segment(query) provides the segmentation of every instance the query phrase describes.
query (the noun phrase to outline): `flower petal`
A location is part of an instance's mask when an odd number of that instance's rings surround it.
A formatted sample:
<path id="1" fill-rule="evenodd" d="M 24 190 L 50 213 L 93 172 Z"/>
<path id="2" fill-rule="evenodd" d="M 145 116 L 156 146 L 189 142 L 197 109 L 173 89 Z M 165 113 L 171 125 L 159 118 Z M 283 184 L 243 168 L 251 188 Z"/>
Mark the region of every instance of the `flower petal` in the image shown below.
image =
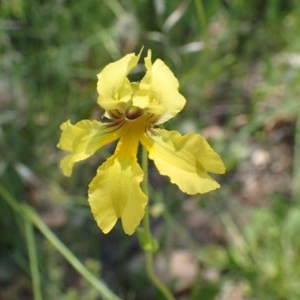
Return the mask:
<path id="1" fill-rule="evenodd" d="M 178 81 L 170 69 L 165 64 L 162 60 L 158 59 L 152 65 L 151 58 L 151 51 L 149 50 L 146 58 L 145 59 L 146 73 L 140 83 L 140 91 L 136 95 L 133 100 L 134 101 L 133 105 L 143 108 L 142 106 L 147 106 L 150 113 L 156 114 L 160 114 L 157 124 L 160 124 L 165 122 L 176 115 L 177 113 L 181 111 L 184 106 L 186 101 L 184 97 L 179 93 L 178 89 L 179 85 Z M 150 99 L 148 105 L 146 95 L 150 95 Z"/>
<path id="2" fill-rule="evenodd" d="M 97 90 L 99 94 L 98 103 L 102 108 L 106 110 L 119 109 L 121 112 L 124 107 L 124 104 L 131 100 L 132 94 L 132 88 L 130 82 L 127 77 L 128 73 L 137 65 L 140 55 L 140 52 L 137 56 L 133 53 L 131 53 L 118 60 L 114 62 L 107 65 L 97 76 L 98 77 Z"/>
<path id="3" fill-rule="evenodd" d="M 139 224 L 144 215 L 144 209 L 147 202 L 147 197 L 140 188 L 140 183 L 143 179 L 143 172 L 137 162 L 136 156 L 139 142 L 139 137 L 143 129 L 142 124 L 145 122 L 142 117 L 133 122 L 129 122 L 125 124 L 122 130 L 122 136 L 118 143 L 117 148 L 114 155 L 98 168 L 97 174 L 90 184 L 89 193 L 89 201 L 93 215 L 99 227 L 104 233 L 108 233 L 112 229 L 118 218 L 121 218 L 124 232 L 131 235 Z"/>
<path id="4" fill-rule="evenodd" d="M 125 233 L 129 235 L 133 234 L 144 215 L 144 209 L 147 202 L 147 197 L 141 190 L 139 185 L 143 178 L 143 172 L 137 162 L 133 157 L 129 160 L 117 153 L 98 168 L 97 174 L 90 184 L 89 187 L 89 203 L 94 217 L 98 226 L 104 233 L 108 233 L 113 227 L 117 221 L 118 218 L 121 218 L 123 228 Z"/>
<path id="5" fill-rule="evenodd" d="M 225 172 L 224 164 L 218 154 L 213 150 L 202 136 L 192 133 L 182 136 L 179 132 L 156 129 L 147 135 L 149 136 L 144 135 L 141 141 L 148 151 L 149 153 L 149 158 L 153 160 L 157 168 L 162 175 L 166 175 L 170 177 L 171 182 L 176 184 L 184 192 L 188 194 L 205 193 L 220 187 L 219 184 L 207 174 L 207 171 L 220 174 Z"/>
<path id="6" fill-rule="evenodd" d="M 120 134 L 120 130 L 118 130 L 118 125 L 112 125 L 107 123 L 103 123 L 96 121 L 87 120 L 83 120 L 73 125 L 72 125 L 69 120 L 61 124 L 62 133 L 59 142 L 57 146 L 61 149 L 67 151 L 72 152 L 66 156 L 60 161 L 60 166 L 65 176 L 70 176 L 72 172 L 73 166 L 76 162 L 83 160 L 87 158 L 93 154 L 100 148 L 105 145 L 117 139 Z"/>

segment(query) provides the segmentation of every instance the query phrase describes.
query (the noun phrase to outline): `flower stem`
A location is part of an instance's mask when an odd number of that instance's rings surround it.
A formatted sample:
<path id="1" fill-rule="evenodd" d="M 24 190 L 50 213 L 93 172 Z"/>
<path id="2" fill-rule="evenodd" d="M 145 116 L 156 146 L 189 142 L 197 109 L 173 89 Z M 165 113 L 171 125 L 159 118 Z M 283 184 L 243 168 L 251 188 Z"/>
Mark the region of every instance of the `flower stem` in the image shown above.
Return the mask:
<path id="1" fill-rule="evenodd" d="M 149 206 L 147 205 L 145 209 L 145 215 L 143 221 L 143 225 L 144 233 L 146 237 L 147 243 L 148 244 L 152 245 L 152 247 L 142 247 L 145 254 L 146 271 L 149 278 L 155 287 L 164 295 L 165 299 L 174 300 L 174 298 L 172 294 L 169 290 L 167 286 L 157 277 L 154 271 L 153 264 L 154 246 L 156 241 L 153 239 L 150 228 L 150 223 Z M 147 196 L 148 194 L 148 162 L 147 151 L 143 147 L 142 158 L 142 166 L 145 176 L 142 184 L 143 190 Z"/>

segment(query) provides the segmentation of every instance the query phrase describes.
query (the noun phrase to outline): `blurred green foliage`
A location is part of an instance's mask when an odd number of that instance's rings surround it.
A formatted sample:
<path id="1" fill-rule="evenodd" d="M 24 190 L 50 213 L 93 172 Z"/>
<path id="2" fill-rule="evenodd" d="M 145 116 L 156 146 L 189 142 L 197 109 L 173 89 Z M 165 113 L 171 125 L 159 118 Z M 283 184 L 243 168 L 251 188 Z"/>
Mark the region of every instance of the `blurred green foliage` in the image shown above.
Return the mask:
<path id="1" fill-rule="evenodd" d="M 17 205 L 29 204 L 76 255 L 97 276 L 104 279 L 116 294 L 125 299 L 160 299 L 150 287 L 143 270 L 127 276 L 128 262 L 139 256 L 136 238 L 129 238 L 117 229 L 109 236 L 103 236 L 96 227 L 86 202 L 86 188 L 99 162 L 105 159 L 108 148 L 86 163 L 77 167 L 72 178 L 63 178 L 57 163 L 63 155 L 56 149 L 60 123 L 69 118 L 75 121 L 85 118 L 99 118 L 101 112 L 96 104 L 96 75 L 103 66 L 129 52 L 151 48 L 154 56 L 163 59 L 179 79 L 182 93 L 187 97 L 187 104 L 181 115 L 166 125 L 184 131 L 203 131 L 223 158 L 228 170 L 227 176 L 218 179 L 222 184 L 221 190 L 192 200 L 196 203 L 198 211 L 209 211 L 211 217 L 208 221 L 216 220 L 222 224 L 223 243 L 211 236 L 200 221 L 198 231 L 204 231 L 204 237 L 198 241 L 183 220 L 190 216 L 183 208 L 188 199 L 151 172 L 150 176 L 153 188 L 153 226 L 158 229 L 162 253 L 169 253 L 181 246 L 198 258 L 200 276 L 188 288 L 178 294 L 178 299 L 232 299 L 225 293 L 231 291 L 244 299 L 299 299 L 300 265 L 299 223 L 300 183 L 300 116 L 299 110 L 300 64 L 300 3 L 292 0 L 247 1 L 243 0 L 178 1 L 154 0 L 121 1 L 113 0 L 93 1 L 43 0 L 1 0 L 0 5 L 0 227 L 0 297 L 7 299 L 32 299 L 30 268 L 33 264 L 27 252 L 28 241 L 24 227 L 24 217 L 5 200 L 6 190 Z M 75 272 L 43 235 L 34 231 L 43 299 L 97 299 L 97 291 Z M 261 195 L 250 189 L 247 193 L 259 199 L 254 206 L 244 202 L 240 188 L 241 179 L 246 187 L 251 185 L 251 156 L 254 148 L 263 145 L 270 154 L 283 144 L 286 149 L 275 153 L 276 161 L 287 158 L 287 172 L 282 172 L 282 181 L 287 178 L 288 184 L 281 184 L 281 179 L 271 180 L 273 188 L 260 199 Z M 169 239 L 171 235 L 178 233 L 184 244 Z M 261 189 L 266 188 L 261 180 Z"/>

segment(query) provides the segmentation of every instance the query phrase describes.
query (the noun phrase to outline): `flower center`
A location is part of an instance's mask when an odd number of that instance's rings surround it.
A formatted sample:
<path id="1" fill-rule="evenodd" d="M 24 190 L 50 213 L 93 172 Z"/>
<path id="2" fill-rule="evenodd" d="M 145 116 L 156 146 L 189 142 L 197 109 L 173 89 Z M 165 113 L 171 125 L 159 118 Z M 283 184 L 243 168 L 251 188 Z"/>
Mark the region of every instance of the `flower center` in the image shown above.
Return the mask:
<path id="1" fill-rule="evenodd" d="M 126 120 L 130 121 L 133 120 L 134 120 L 139 117 L 143 114 L 143 110 L 141 108 L 133 106 L 131 106 L 127 108 L 125 112 L 125 116 Z"/>

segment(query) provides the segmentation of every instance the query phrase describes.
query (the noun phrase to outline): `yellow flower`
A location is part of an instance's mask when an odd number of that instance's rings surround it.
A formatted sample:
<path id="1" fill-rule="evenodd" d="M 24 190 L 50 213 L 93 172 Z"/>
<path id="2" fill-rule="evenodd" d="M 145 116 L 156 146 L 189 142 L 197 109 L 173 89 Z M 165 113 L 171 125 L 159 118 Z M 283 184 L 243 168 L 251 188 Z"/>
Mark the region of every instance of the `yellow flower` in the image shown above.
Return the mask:
<path id="1" fill-rule="evenodd" d="M 171 71 L 159 58 L 152 65 L 150 49 L 145 60 L 146 73 L 140 82 L 130 82 L 127 76 L 137 65 L 140 55 L 130 54 L 113 63 L 108 64 L 98 75 L 97 90 L 99 94 L 98 103 L 104 110 L 107 121 L 83 120 L 73 125 L 68 120 L 61 125 L 62 131 L 58 147 L 70 153 L 61 160 L 60 166 L 66 176 L 70 176 L 75 163 L 89 157 L 103 146 L 118 139 L 115 153 L 98 167 L 97 173 L 89 185 L 88 200 L 94 217 L 99 227 L 104 233 L 108 233 L 114 226 L 120 217 L 125 234 L 133 234 L 143 217 L 148 198 L 140 188 L 140 184 L 143 180 L 144 174 L 137 160 L 137 153 L 139 144 L 146 148 L 149 158 L 153 160 L 160 174 L 169 176 L 171 182 L 175 184 L 185 193 L 189 194 L 204 193 L 219 188 L 219 184 L 209 176 L 207 172 L 222 174 L 226 171 L 220 156 L 213 150 L 202 136 L 191 133 L 183 135 L 176 131 L 169 131 L 155 127 L 174 117 L 185 106 L 185 99 L 178 91 L 178 82 Z"/>

